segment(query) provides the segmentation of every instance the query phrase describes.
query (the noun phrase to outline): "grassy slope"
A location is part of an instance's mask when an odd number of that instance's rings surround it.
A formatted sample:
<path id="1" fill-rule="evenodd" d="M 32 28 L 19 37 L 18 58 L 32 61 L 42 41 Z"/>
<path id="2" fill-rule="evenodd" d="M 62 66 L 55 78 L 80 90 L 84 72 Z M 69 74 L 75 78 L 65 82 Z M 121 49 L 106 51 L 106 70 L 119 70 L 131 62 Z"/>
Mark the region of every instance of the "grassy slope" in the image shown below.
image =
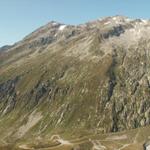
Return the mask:
<path id="1" fill-rule="evenodd" d="M 85 136 L 89 139 L 88 135 L 92 133 L 96 134 L 110 131 L 112 119 L 110 116 L 112 112 L 111 107 L 106 108 L 102 113 L 102 108 L 99 108 L 102 97 L 101 93 L 107 96 L 107 84 L 111 75 L 110 71 L 113 61 L 112 53 L 107 53 L 104 55 L 103 51 L 99 54 L 99 46 L 97 38 L 93 39 L 92 35 L 87 35 L 90 37 L 84 41 L 80 41 L 80 37 L 72 40 L 65 44 L 60 42 L 59 45 L 53 45 L 49 47 L 41 53 L 33 53 L 20 59 L 15 55 L 2 64 L 0 70 L 0 83 L 4 82 L 17 76 L 22 77 L 16 85 L 17 97 L 17 101 L 15 107 L 12 112 L 1 116 L 0 127 L 1 134 L 0 135 L 1 143 L 5 145 L 5 142 L 10 143 L 11 147 L 23 143 L 28 144 L 31 140 L 36 142 L 36 141 L 39 136 L 43 138 L 42 145 L 46 145 L 52 135 L 58 134 L 67 139 L 75 139 L 80 136 Z M 55 94 L 51 100 L 48 96 L 43 97 L 38 104 L 36 104 L 33 97 L 28 97 L 28 93 L 37 85 L 39 81 L 43 83 L 47 82 L 47 80 L 50 80 L 56 90 L 57 94 Z M 28 120 L 34 110 L 41 113 L 42 119 L 33 126 L 20 138 L 17 133 L 19 128 L 27 125 L 29 120 Z M 108 147 L 112 145 L 119 148 L 119 144 L 113 141 L 104 141 L 103 144 Z M 91 50 L 90 57 L 82 59 L 80 56 L 83 50 L 87 52 Z M 67 56 L 68 52 L 70 49 L 79 51 L 79 54 L 74 56 Z M 84 143 L 80 145 L 85 149 L 92 146 L 91 141 L 86 143 L 83 139 Z M 125 74 L 120 68 L 113 71 L 115 71 L 121 77 Z M 140 147 L 143 143 L 143 142 L 148 136 L 146 136 L 139 140 Z M 96 61 L 91 58 L 97 54 L 101 58 Z M 142 134 L 148 133 L 149 128 L 143 129 Z M 136 130 L 131 131 L 131 136 L 135 136 Z M 101 136 L 94 137 L 99 140 Z M 92 44 L 89 42 L 92 36 Z M 0 104 L 3 107 L 5 103 Z M 126 133 L 130 135 L 130 131 Z M 35 145 L 31 141 L 31 145 Z M 102 136 L 105 140 L 105 135 Z M 57 148 L 62 150 L 62 147 Z M 75 48 L 73 44 L 77 45 Z M 102 118 L 104 114 L 105 118 Z"/>

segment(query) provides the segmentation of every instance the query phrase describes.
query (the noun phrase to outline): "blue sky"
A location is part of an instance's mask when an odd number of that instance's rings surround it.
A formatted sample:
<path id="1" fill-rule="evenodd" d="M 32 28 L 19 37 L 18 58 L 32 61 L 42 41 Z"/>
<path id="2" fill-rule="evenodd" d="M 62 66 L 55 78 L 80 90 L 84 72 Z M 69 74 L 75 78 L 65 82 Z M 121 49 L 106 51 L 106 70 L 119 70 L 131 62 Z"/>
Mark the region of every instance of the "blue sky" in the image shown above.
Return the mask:
<path id="1" fill-rule="evenodd" d="M 97 19 L 103 17 L 107 16 L 122 15 L 127 16 L 133 18 L 141 18 L 150 19 L 150 0 L 0 0 L 0 47 L 7 44 L 11 44 L 20 40 L 25 36 L 34 30 L 52 20 L 68 24 L 78 24 Z"/>

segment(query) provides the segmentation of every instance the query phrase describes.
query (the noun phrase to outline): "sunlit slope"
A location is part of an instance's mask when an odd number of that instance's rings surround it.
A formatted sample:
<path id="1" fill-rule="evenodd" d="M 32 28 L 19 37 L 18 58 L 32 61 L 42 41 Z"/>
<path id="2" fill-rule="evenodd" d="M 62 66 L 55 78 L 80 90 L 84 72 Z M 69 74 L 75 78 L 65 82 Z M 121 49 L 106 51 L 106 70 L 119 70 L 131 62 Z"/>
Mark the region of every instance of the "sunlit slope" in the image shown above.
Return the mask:
<path id="1" fill-rule="evenodd" d="M 150 57 L 149 53 L 150 49 L 150 40 L 148 35 L 150 32 L 150 25 L 149 21 L 139 20 L 131 20 L 125 17 L 117 16 L 103 19 L 76 26 L 66 25 L 54 22 L 52 22 L 38 29 L 26 37 L 21 41 L 1 51 L 0 52 L 0 137 L 2 144 L 16 144 L 22 141 L 29 143 L 31 142 L 27 140 L 44 139 L 49 139 L 54 135 L 58 135 L 63 139 L 74 139 L 91 134 L 107 133 L 127 130 L 146 126 L 150 124 Z M 144 141 L 140 141 L 139 144 L 142 145 Z M 104 142 L 102 145 L 107 146 Z M 92 146 L 92 142 L 88 145 Z"/>

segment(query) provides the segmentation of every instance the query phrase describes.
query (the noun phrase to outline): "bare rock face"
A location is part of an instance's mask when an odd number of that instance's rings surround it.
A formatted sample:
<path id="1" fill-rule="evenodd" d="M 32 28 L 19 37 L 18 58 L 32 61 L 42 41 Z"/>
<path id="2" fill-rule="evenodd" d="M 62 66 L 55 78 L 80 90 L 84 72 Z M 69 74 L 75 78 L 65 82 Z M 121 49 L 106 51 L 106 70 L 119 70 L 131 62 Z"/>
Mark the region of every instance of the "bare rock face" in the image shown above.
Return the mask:
<path id="1" fill-rule="evenodd" d="M 16 79 L 11 79 L 6 82 L 0 84 L 0 91 L 1 95 L 0 96 L 1 104 L 3 104 L 1 108 L 1 113 L 4 114 L 8 113 L 9 112 L 15 107 L 17 94 L 15 87 L 15 86 L 19 79 L 19 77 L 14 78 Z"/>
<path id="2" fill-rule="evenodd" d="M 17 131 L 17 127 L 22 126 L 32 112 L 36 110 L 42 112 L 44 116 L 28 134 L 27 137 L 37 134 L 45 136 L 51 134 L 55 131 L 60 132 L 69 132 L 70 135 L 78 131 L 101 133 L 121 131 L 145 126 L 150 124 L 150 37 L 150 20 L 132 20 L 128 18 L 120 16 L 114 16 L 76 26 L 60 24 L 62 23 L 51 22 L 35 31 L 26 37 L 21 41 L 12 46 L 5 51 L 1 51 L 0 56 L 0 118 L 4 120 L 7 132 L 2 131 L 2 138 L 9 131 L 9 138 L 14 136 Z"/>

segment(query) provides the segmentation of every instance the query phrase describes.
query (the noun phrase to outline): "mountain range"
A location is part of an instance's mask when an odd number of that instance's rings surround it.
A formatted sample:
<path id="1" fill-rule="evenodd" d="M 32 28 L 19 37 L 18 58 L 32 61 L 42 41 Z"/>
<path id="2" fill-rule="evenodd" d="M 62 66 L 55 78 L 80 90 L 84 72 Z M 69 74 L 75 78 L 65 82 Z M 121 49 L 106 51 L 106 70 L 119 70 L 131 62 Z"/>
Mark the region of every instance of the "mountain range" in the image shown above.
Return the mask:
<path id="1" fill-rule="evenodd" d="M 132 19 L 122 16 L 114 16 L 93 21 L 78 25 L 68 25 L 52 21 L 36 30 L 18 42 L 13 45 L 8 45 L 0 48 L 0 143 L 0 148 L 6 150 L 36 149 L 43 150 L 108 150 L 150 150 L 150 54 L 150 20 Z"/>

